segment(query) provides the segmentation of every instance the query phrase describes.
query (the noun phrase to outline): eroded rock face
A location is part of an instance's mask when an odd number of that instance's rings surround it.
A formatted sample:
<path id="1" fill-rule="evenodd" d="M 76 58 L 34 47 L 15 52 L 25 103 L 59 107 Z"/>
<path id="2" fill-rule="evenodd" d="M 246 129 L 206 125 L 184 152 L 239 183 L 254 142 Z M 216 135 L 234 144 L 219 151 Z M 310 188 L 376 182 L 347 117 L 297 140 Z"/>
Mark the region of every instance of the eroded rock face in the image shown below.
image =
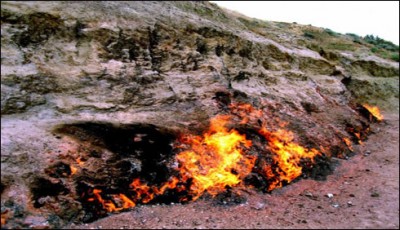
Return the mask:
<path id="1" fill-rule="evenodd" d="M 317 53 L 304 47 L 296 47 L 271 40 L 249 31 L 239 20 L 210 3 L 201 2 L 2 2 L 1 92 L 2 127 L 1 132 L 1 161 L 2 223 L 4 214 L 6 227 L 63 226 L 66 222 L 91 220 L 82 209 L 76 178 L 71 170 L 77 159 L 84 157 L 90 167 L 100 169 L 120 150 L 106 148 L 102 145 L 82 144 L 89 139 L 96 142 L 93 135 L 84 140 L 55 132 L 60 125 L 92 122 L 128 126 L 134 124 L 169 130 L 168 135 L 177 136 L 183 132 L 201 133 L 208 125 L 209 119 L 217 114 L 226 113 L 229 103 L 247 103 L 266 112 L 266 116 L 288 122 L 288 128 L 296 134 L 296 140 L 308 147 L 324 148 L 328 158 L 332 156 L 341 157 L 352 154 L 341 138 L 352 137 L 349 129 L 365 130 L 369 123 L 354 110 L 357 100 L 372 101 L 377 104 L 398 98 L 398 64 L 376 58 L 365 60 L 343 55 L 329 60 Z M 115 176 L 128 169 L 140 173 L 140 168 L 152 161 L 129 157 L 111 161 Z M 31 216 L 44 216 L 45 220 L 38 221 Z M 155 164 L 164 160 L 157 154 Z M 109 128 L 96 131 L 109 132 Z"/>

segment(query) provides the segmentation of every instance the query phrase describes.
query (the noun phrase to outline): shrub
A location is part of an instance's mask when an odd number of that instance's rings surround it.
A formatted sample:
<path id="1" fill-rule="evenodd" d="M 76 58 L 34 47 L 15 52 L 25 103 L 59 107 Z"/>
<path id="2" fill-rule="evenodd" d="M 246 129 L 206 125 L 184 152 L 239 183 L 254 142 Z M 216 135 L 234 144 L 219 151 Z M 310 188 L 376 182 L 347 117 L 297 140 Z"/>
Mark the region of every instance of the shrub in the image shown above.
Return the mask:
<path id="1" fill-rule="evenodd" d="M 396 45 L 389 41 L 382 39 L 377 36 L 376 37 L 372 35 L 367 35 L 364 37 L 364 41 L 365 41 L 368 43 L 372 44 L 378 48 L 379 48 L 394 52 L 397 51 L 398 53 L 399 49 L 399 46 Z"/>
<path id="2" fill-rule="evenodd" d="M 314 39 L 315 37 L 316 36 L 312 33 L 307 31 L 305 32 L 304 32 L 303 36 L 307 38 Z"/>
<path id="3" fill-rule="evenodd" d="M 324 32 L 328 33 L 330 36 L 336 36 L 334 37 L 338 36 L 338 33 L 326 28 L 325 30 L 324 28 Z"/>
<path id="4" fill-rule="evenodd" d="M 362 44 L 362 37 L 359 36 L 359 35 L 352 33 L 346 33 L 347 36 L 350 36 L 354 43 Z"/>
<path id="5" fill-rule="evenodd" d="M 371 52 L 376 53 L 378 50 L 378 48 L 376 47 L 372 47 L 371 50 Z"/>
<path id="6" fill-rule="evenodd" d="M 347 33 L 345 34 L 353 38 L 354 39 L 360 39 L 362 38 L 358 35 L 353 33 Z"/>
<path id="7" fill-rule="evenodd" d="M 391 55 L 391 59 L 395 61 L 399 62 L 399 53 L 394 53 Z"/>

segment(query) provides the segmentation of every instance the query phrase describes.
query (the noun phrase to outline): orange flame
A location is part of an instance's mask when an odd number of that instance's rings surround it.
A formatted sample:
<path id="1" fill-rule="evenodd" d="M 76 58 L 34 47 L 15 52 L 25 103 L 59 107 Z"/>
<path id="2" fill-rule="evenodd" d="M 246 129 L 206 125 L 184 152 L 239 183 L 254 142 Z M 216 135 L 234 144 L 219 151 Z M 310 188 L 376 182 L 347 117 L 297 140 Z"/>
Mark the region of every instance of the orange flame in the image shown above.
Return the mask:
<path id="1" fill-rule="evenodd" d="M 74 175 L 77 171 L 78 169 L 72 165 L 70 165 L 71 175 Z"/>
<path id="2" fill-rule="evenodd" d="M 84 161 L 82 161 L 80 157 L 76 159 L 76 162 L 79 164 L 77 165 L 83 166 L 84 165 Z"/>
<path id="3" fill-rule="evenodd" d="M 368 110 L 378 121 L 382 121 L 384 118 L 382 114 L 380 112 L 379 108 L 376 106 L 371 106 L 367 104 L 362 104 L 362 106 Z"/>
<path id="4" fill-rule="evenodd" d="M 143 184 L 141 183 L 139 178 L 137 178 L 136 177 L 130 185 L 131 189 L 136 192 L 136 195 L 135 200 L 142 200 L 143 203 L 147 203 L 153 199 L 154 198 L 154 194 L 150 192 L 151 190 L 151 186 L 150 188 L 147 184 Z"/>
<path id="5" fill-rule="evenodd" d="M 352 144 L 349 138 L 344 137 L 343 140 L 349 149 L 350 150 L 353 152 L 354 151 L 352 145 Z"/>
<path id="6" fill-rule="evenodd" d="M 300 164 L 301 159 L 308 158 L 313 164 L 314 160 L 313 161 L 314 157 L 321 154 L 320 152 L 315 149 L 307 149 L 293 142 L 293 133 L 282 129 L 272 132 L 268 131 L 265 127 L 261 127 L 260 133 L 268 140 L 268 145 L 271 150 L 274 154 L 273 158 L 275 163 L 280 167 L 273 174 L 272 169 L 269 165 L 265 166 L 265 173 L 268 178 L 276 178 L 269 186 L 268 191 L 281 187 L 284 180 L 289 183 L 296 178 L 301 175 L 302 171 Z M 277 178 L 276 174 L 280 175 Z"/>
<path id="7" fill-rule="evenodd" d="M 100 194 L 103 191 L 99 189 L 94 189 L 93 192 L 94 195 L 98 201 L 102 204 L 103 208 L 107 210 L 108 212 L 112 212 L 120 210 L 122 208 L 116 208 L 115 204 L 110 201 L 106 200 L 104 200 Z M 94 198 L 90 198 L 89 201 L 93 201 L 95 200 Z"/>
<path id="8" fill-rule="evenodd" d="M 240 122 L 234 122 L 235 117 L 228 115 L 219 115 L 211 119 L 209 129 L 201 135 L 184 134 L 179 140 L 179 144 L 174 146 L 183 150 L 175 156 L 177 165 L 175 169 L 180 175 L 173 176 L 165 183 L 159 186 L 150 186 L 141 182 L 139 178 L 133 179 L 130 186 L 129 196 L 120 193 L 111 195 L 112 199 L 106 200 L 101 195 L 102 189 L 93 189 L 93 196 L 87 200 L 91 202 L 96 201 L 101 204 L 103 208 L 110 212 L 114 212 L 133 207 L 138 203 L 147 203 L 151 201 L 157 196 L 162 195 L 168 190 L 181 191 L 186 190 L 191 200 L 195 200 L 205 193 L 214 196 L 223 191 L 228 187 L 237 186 L 243 186 L 242 182 L 252 171 L 257 160 L 256 156 L 250 154 L 249 150 L 253 143 L 236 130 L 228 127 L 233 123 L 245 124 L 252 123 L 260 125 L 259 134 L 263 136 L 267 142 L 265 149 L 270 152 L 274 165 L 265 164 L 261 166 L 263 172 L 269 183 L 267 191 L 283 186 L 283 182 L 289 183 L 302 174 L 302 165 L 304 161 L 314 164 L 314 158 L 322 153 L 314 149 L 307 149 L 294 142 L 294 134 L 283 129 L 286 124 L 278 119 L 272 120 L 281 128 L 275 131 L 270 131 L 266 126 L 267 122 L 263 118 L 262 110 L 254 109 L 250 104 L 230 104 L 230 110 L 240 119 Z M 188 201 L 189 197 L 182 197 L 180 201 Z"/>
<path id="9" fill-rule="evenodd" d="M 110 212 L 120 211 L 121 210 L 131 208 L 136 206 L 136 205 L 133 201 L 123 194 L 121 194 L 115 195 L 117 194 L 112 195 L 114 201 L 119 202 L 117 203 L 122 203 L 121 207 L 117 207 L 111 200 L 107 200 L 103 199 L 101 195 L 99 194 L 103 191 L 99 189 L 94 189 L 93 192 L 94 197 L 88 199 L 88 201 L 92 202 L 96 200 L 100 203 L 102 204 L 103 208 Z"/>
<path id="10" fill-rule="evenodd" d="M 5 210 L 1 212 L 1 226 L 5 225 L 6 224 L 9 217 L 10 217 L 10 213 L 9 210 Z"/>
<path id="11" fill-rule="evenodd" d="M 192 178 L 193 182 L 190 188 L 191 192 L 194 196 L 194 200 L 201 196 L 207 190 L 212 196 L 224 190 L 226 186 L 233 186 L 239 184 L 243 178 L 251 172 L 255 162 L 255 158 L 248 156 L 244 156 L 242 149 L 251 147 L 251 141 L 247 140 L 245 136 L 240 134 L 235 130 L 228 130 L 225 126 L 231 117 L 225 115 L 212 118 L 209 131 L 204 134 L 204 137 L 196 136 L 189 136 L 182 140 L 182 142 L 189 144 L 192 149 L 179 153 L 176 157 L 180 164 L 179 170 L 185 178 Z"/>
<path id="12" fill-rule="evenodd" d="M 360 133 L 355 132 L 354 134 L 357 138 L 359 144 L 363 144 L 363 142 L 362 142 Z"/>

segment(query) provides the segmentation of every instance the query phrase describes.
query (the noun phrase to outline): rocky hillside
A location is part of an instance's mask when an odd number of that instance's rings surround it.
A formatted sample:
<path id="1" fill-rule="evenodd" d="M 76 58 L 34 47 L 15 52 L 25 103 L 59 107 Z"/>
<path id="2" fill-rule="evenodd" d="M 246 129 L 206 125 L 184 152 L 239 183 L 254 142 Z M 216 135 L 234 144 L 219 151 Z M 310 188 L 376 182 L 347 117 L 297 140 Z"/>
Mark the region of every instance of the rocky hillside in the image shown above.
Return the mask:
<path id="1" fill-rule="evenodd" d="M 214 4 L 205 2 L 9 2 L 1 1 L 1 190 L 2 224 L 8 228 L 49 226 L 59 227 L 71 222 L 92 221 L 80 198 L 79 181 L 86 180 L 95 186 L 98 178 L 87 179 L 91 174 L 103 175 L 102 180 L 123 173 L 126 168 L 113 165 L 109 171 L 103 172 L 119 149 L 105 147 L 108 138 L 98 134 L 119 128 L 110 136 L 122 136 L 133 124 L 151 133 L 156 132 L 160 139 L 173 138 L 183 132 L 201 133 L 216 114 L 227 113 L 230 103 L 246 103 L 264 111 L 266 118 L 272 120 L 276 118 L 287 123 L 287 128 L 295 133 L 295 140 L 306 147 L 319 149 L 329 160 L 332 156 L 345 158 L 356 152 L 358 142 L 366 139 L 370 120 L 359 115 L 359 105 L 363 103 L 373 104 L 390 111 L 399 111 L 399 62 L 376 56 L 371 50 L 372 45 L 348 35 L 341 35 L 326 29 L 296 24 L 260 21 L 221 9 Z M 87 167 L 74 174 L 73 165 L 77 166 L 77 158 L 89 162 Z M 344 137 L 352 138 L 355 150 L 350 150 L 348 143 L 342 141 Z M 328 169 L 319 175 L 310 175 L 317 179 L 333 171 Z M 97 144 L 95 154 L 88 140 Z M 143 160 L 128 158 L 129 164 Z M 155 159 L 160 162 L 164 159 L 156 155 Z M 361 137 L 354 136 L 355 129 Z"/>

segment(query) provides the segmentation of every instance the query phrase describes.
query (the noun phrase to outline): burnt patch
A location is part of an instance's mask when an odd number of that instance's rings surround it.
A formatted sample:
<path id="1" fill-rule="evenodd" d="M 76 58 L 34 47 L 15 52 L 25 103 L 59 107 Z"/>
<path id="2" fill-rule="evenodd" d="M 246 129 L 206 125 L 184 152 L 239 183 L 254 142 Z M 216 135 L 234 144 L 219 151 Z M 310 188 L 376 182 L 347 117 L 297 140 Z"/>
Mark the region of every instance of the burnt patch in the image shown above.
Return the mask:
<path id="1" fill-rule="evenodd" d="M 303 107 L 308 114 L 311 114 L 313 112 L 317 113 L 320 112 L 318 108 L 315 104 L 308 102 L 301 102 L 302 107 Z"/>
<path id="2" fill-rule="evenodd" d="M 131 124 L 118 126 L 108 123 L 94 123 L 89 122 L 85 123 L 68 124 L 60 126 L 55 129 L 55 133 L 65 134 L 73 137 L 80 141 L 88 141 L 94 145 L 105 148 L 113 152 L 123 156 L 132 155 L 140 156 L 144 151 L 153 156 L 159 155 L 163 155 L 167 152 L 171 152 L 172 147 L 168 147 L 170 142 L 174 139 L 174 134 L 150 124 Z"/>
<path id="3" fill-rule="evenodd" d="M 125 178 L 132 179 L 133 174 L 138 174 L 144 179 L 151 182 L 159 183 L 168 179 L 166 163 L 172 155 L 172 148 L 171 143 L 175 138 L 175 134 L 169 131 L 161 129 L 151 124 L 134 124 L 117 126 L 105 123 L 81 123 L 77 124 L 65 125 L 56 129 L 57 132 L 69 135 L 80 141 L 109 150 L 113 153 L 103 163 L 107 165 L 103 170 L 110 178 L 121 178 L 125 172 Z M 88 155 L 93 155 L 100 156 L 99 150 L 91 150 Z"/>
<path id="4" fill-rule="evenodd" d="M 360 143 L 360 141 L 364 141 L 367 140 L 368 136 L 370 133 L 370 127 L 369 123 L 359 120 L 359 123 L 346 123 L 346 129 L 345 127 L 346 132 L 350 135 L 353 142 L 356 143 Z"/>
<path id="5" fill-rule="evenodd" d="M 68 194 L 69 190 L 65 187 L 61 181 L 55 182 L 50 181 L 50 180 L 43 177 L 38 177 L 36 178 L 35 178 L 30 187 L 31 187 L 31 191 L 32 195 L 33 205 L 35 208 L 39 208 L 43 206 L 44 204 L 45 203 L 41 201 L 41 198 L 44 198 L 48 196 L 53 197 L 55 197 L 61 194 Z"/>
<path id="6" fill-rule="evenodd" d="M 314 165 L 310 165 L 310 161 L 303 164 L 303 168 L 302 173 L 303 173 L 303 177 L 309 177 L 313 179 L 321 181 L 326 179 L 328 175 L 332 174 L 335 168 L 338 164 L 338 162 L 331 159 L 324 155 L 320 156 L 318 156 L 314 159 L 315 163 L 312 164 Z"/>
<path id="7" fill-rule="evenodd" d="M 215 198 L 214 197 L 213 203 L 217 205 L 227 206 L 231 206 L 241 204 L 246 202 L 247 201 L 246 197 L 241 194 L 240 192 L 236 191 L 235 191 L 229 187 L 228 187 L 226 191 L 218 194 Z"/>
<path id="8" fill-rule="evenodd" d="M 45 169 L 45 173 L 51 177 L 55 178 L 59 178 L 66 177 L 72 174 L 71 168 L 70 165 L 67 164 L 63 162 L 59 162 L 52 165 Z"/>
<path id="9" fill-rule="evenodd" d="M 177 133 L 149 124 L 135 124 L 117 125 L 109 123 L 98 123 L 84 122 L 86 123 L 66 124 L 56 127 L 54 131 L 57 135 L 67 135 L 76 140 L 79 145 L 79 155 L 68 164 L 61 162 L 55 164 L 46 169 L 46 173 L 53 177 L 68 176 L 70 186 L 74 188 L 78 197 L 77 199 L 82 205 L 84 213 L 80 221 L 91 222 L 107 215 L 111 212 L 119 211 L 124 204 L 124 198 L 130 199 L 133 203 L 125 203 L 132 205 L 148 203 L 160 203 L 179 202 L 180 198 L 187 195 L 189 184 L 178 184 L 179 191 L 166 190 L 162 195 L 153 198 L 157 188 L 166 183 L 173 173 L 169 166 L 173 154 L 172 142 L 176 139 Z M 72 175 L 71 166 L 75 167 L 76 174 Z M 136 184 L 131 184 L 136 180 Z"/>
<path id="10" fill-rule="evenodd" d="M 242 102 L 246 102 L 249 98 L 247 94 L 243 92 L 238 90 L 234 90 L 233 92 L 233 96 L 235 99 L 236 100 Z"/>
<path id="11" fill-rule="evenodd" d="M 226 108 L 227 108 L 227 107 L 231 102 L 231 98 L 229 97 L 231 97 L 230 93 L 226 92 L 216 92 L 214 97 L 212 98 L 215 99 L 218 103 L 219 107 Z"/>

